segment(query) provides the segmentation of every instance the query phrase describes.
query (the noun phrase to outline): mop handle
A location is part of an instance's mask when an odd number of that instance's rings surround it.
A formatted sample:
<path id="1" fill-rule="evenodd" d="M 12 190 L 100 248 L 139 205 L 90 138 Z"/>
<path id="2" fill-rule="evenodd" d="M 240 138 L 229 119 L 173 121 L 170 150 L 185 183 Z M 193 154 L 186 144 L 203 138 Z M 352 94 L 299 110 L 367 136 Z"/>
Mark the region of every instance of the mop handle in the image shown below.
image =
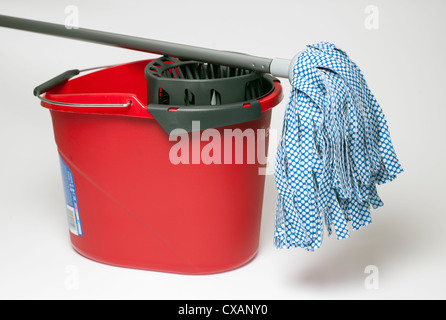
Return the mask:
<path id="1" fill-rule="evenodd" d="M 170 55 L 182 59 L 187 59 L 241 68 L 264 73 L 270 73 L 278 77 L 289 78 L 290 70 L 291 60 L 277 58 L 273 59 L 254 56 L 241 53 L 224 51 L 168 42 L 94 30 L 81 28 L 69 28 L 63 25 L 20 18 L 0 15 L 0 26 L 10 28 L 73 39 L 140 51 L 156 54 Z"/>

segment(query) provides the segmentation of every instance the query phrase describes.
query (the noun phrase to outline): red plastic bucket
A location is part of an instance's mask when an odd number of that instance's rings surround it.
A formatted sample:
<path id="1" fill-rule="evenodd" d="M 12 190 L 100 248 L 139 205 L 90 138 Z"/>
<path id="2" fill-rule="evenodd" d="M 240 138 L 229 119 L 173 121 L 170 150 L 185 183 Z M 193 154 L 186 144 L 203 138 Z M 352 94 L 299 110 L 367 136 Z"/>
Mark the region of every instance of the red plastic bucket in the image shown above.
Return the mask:
<path id="1" fill-rule="evenodd" d="M 282 100 L 282 86 L 275 80 L 274 91 L 260 99 L 262 114 L 258 120 L 215 129 L 221 134 L 222 160 L 230 151 L 232 163 L 210 164 L 194 161 L 193 149 L 201 153 L 209 142 L 203 141 L 202 132 L 187 133 L 191 150 L 189 163 L 173 164 L 169 156 L 178 141 L 170 141 L 169 136 L 152 117 L 143 102 L 147 97 L 147 87 L 143 69 L 150 60 L 145 60 L 103 69 L 68 81 L 48 91 L 44 98 L 62 103 L 73 103 L 122 104 L 122 107 L 100 107 L 62 106 L 46 102 L 41 102 L 51 113 L 55 139 L 61 161 L 70 225 L 70 237 L 74 249 L 82 255 L 99 262 L 118 266 L 167 272 L 191 274 L 204 274 L 222 272 L 244 265 L 254 257 L 258 249 L 265 176 L 258 171 L 267 165 L 256 158 L 254 163 L 237 163 L 235 149 L 225 149 L 227 140 L 237 137 L 225 137 L 225 128 L 242 135 L 248 129 L 256 132 L 269 129 L 272 108 Z M 256 144 L 264 144 L 267 150 L 268 139 L 255 135 Z"/>

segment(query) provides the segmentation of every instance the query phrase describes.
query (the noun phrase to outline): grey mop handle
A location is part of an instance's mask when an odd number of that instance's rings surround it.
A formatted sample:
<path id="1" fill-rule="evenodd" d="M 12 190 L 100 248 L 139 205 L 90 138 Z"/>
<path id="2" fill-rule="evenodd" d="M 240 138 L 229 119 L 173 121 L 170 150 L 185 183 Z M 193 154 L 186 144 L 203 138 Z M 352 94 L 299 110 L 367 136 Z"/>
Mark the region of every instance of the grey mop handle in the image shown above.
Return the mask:
<path id="1" fill-rule="evenodd" d="M 66 26 L 57 24 L 26 19 L 0 15 L 0 26 L 5 27 L 49 35 L 79 40 L 150 53 L 168 55 L 183 59 L 187 59 L 247 69 L 264 73 L 273 73 L 274 76 L 289 78 L 289 68 L 291 61 L 284 59 L 272 59 L 253 56 L 241 53 L 224 51 L 168 42 L 137 37 L 113 33 L 81 28 L 70 28 Z"/>

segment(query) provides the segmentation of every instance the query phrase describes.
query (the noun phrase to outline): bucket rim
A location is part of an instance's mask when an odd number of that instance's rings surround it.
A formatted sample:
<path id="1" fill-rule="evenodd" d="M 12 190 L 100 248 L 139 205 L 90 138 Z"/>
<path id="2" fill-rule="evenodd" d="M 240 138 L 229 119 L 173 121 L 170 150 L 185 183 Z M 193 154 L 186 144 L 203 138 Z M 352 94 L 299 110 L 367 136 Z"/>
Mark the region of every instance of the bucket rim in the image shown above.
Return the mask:
<path id="1" fill-rule="evenodd" d="M 153 110 L 150 105 L 143 102 L 147 100 L 147 90 L 144 72 L 146 65 L 156 59 L 146 59 L 117 65 L 90 72 L 70 79 L 52 88 L 45 93 L 41 102 L 42 106 L 52 111 L 65 112 L 80 114 L 112 115 L 153 119 L 161 123 L 162 119 Z M 261 113 L 271 109 L 280 103 L 283 98 L 283 90 L 279 80 L 272 77 L 273 89 L 267 94 L 252 101 L 242 101 L 237 104 L 248 112 L 247 106 L 255 105 L 258 109 L 255 114 L 250 110 L 251 114 L 233 123 L 247 122 L 259 117 Z M 111 88 L 108 93 L 100 92 L 107 86 L 106 81 L 111 83 Z M 121 84 L 128 89 L 115 90 Z M 208 118 L 219 117 L 218 113 Z M 163 110 L 165 116 L 167 110 Z M 162 106 L 165 108 L 170 106 Z"/>

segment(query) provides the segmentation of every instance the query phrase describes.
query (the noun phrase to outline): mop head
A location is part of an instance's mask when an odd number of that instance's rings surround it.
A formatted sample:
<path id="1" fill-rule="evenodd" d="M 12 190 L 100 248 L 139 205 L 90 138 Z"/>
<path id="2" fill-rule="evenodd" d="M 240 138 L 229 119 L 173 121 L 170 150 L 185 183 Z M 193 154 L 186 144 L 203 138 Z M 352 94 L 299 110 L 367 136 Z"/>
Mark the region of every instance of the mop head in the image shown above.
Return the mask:
<path id="1" fill-rule="evenodd" d="M 334 228 L 338 240 L 349 237 L 348 222 L 356 230 L 371 223 L 370 206 L 375 209 L 383 205 L 377 193 L 376 185 L 390 181 L 403 171 L 399 163 L 392 145 L 388 128 L 382 110 L 367 86 L 360 69 L 349 58 L 345 52 L 328 43 L 323 42 L 308 47 L 299 57 L 294 67 L 291 96 L 286 110 L 281 140 L 277 151 L 275 167 L 275 175 L 278 192 L 275 227 L 274 243 L 277 248 L 301 247 L 309 251 L 320 248 L 324 232 L 324 223 L 329 236 Z"/>

